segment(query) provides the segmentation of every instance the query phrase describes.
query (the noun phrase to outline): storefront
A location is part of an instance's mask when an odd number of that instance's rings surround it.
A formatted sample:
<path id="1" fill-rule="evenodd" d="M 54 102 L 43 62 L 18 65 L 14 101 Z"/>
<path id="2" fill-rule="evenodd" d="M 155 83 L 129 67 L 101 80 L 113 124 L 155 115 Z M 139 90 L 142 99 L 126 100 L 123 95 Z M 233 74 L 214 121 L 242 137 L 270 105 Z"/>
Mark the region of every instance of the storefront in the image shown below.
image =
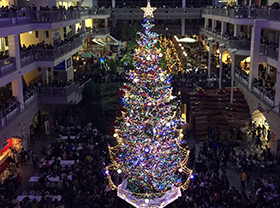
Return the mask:
<path id="1" fill-rule="evenodd" d="M 252 115 L 252 122 L 255 123 L 256 127 L 260 126 L 262 129 L 262 133 L 261 138 L 263 145 L 267 145 L 273 152 L 275 151 L 276 143 L 275 139 L 275 135 L 270 129 L 266 119 L 262 112 L 258 110 L 255 110 Z"/>
<path id="2" fill-rule="evenodd" d="M 12 137 L 7 140 L 1 148 L 0 153 L 0 172 L 2 172 L 4 170 L 8 163 L 9 162 L 8 157 L 8 156 L 11 151 L 11 149 L 16 150 L 18 152 L 20 152 L 22 148 L 22 140 L 20 138 L 16 137 Z"/>

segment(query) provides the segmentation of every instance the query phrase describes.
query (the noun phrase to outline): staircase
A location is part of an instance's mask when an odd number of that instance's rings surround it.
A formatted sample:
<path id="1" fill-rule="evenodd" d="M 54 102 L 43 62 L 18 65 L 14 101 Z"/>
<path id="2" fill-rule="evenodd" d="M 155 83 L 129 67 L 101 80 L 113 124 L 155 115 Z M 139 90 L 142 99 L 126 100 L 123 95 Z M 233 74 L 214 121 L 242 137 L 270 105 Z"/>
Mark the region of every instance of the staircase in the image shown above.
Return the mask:
<path id="1" fill-rule="evenodd" d="M 225 115 L 220 111 L 218 98 L 216 96 L 216 92 L 211 89 L 212 90 L 207 90 L 205 91 L 206 95 L 202 98 L 198 107 L 199 107 L 199 111 L 195 113 L 195 108 L 196 108 L 195 104 L 196 98 L 195 96 L 191 96 L 192 115 L 195 120 L 196 132 L 198 140 L 202 141 L 203 140 L 207 139 L 208 130 L 208 126 L 216 127 L 219 126 L 221 134 L 222 135 L 227 134 L 229 130 L 229 124 Z"/>

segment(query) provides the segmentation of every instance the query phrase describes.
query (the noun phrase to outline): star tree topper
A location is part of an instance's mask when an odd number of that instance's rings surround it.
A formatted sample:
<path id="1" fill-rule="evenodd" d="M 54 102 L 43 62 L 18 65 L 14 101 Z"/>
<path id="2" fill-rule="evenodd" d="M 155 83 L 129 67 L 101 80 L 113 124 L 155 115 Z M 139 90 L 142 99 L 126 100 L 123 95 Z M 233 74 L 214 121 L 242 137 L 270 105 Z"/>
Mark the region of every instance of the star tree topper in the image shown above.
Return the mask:
<path id="1" fill-rule="evenodd" d="M 158 8 L 154 7 L 151 7 L 150 2 L 148 2 L 147 7 L 141 7 L 141 8 L 145 13 L 144 14 L 144 18 L 154 17 L 153 12 Z"/>

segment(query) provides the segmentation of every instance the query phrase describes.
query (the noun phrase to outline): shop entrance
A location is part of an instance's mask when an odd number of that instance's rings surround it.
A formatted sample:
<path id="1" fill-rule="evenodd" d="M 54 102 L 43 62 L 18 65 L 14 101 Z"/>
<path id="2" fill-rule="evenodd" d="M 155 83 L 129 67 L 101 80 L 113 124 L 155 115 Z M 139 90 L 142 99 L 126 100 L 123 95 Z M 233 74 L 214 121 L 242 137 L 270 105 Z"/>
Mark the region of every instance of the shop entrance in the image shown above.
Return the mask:
<path id="1" fill-rule="evenodd" d="M 261 135 L 260 139 L 261 137 L 263 148 L 266 144 L 270 149 L 271 147 L 271 141 L 272 143 L 271 136 L 271 132 L 269 126 L 265 117 L 261 111 L 257 110 L 255 110 L 252 115 L 252 122 L 258 130 L 259 129 L 256 134 L 260 133 Z"/>
<path id="2" fill-rule="evenodd" d="M 18 153 L 21 152 L 22 146 L 22 139 L 18 137 L 13 137 L 11 138 L 10 138 L 5 142 L 1 148 L 0 153 L 0 180 L 3 182 L 9 175 L 15 171 L 17 170 L 8 164 L 20 163 L 19 162 Z"/>

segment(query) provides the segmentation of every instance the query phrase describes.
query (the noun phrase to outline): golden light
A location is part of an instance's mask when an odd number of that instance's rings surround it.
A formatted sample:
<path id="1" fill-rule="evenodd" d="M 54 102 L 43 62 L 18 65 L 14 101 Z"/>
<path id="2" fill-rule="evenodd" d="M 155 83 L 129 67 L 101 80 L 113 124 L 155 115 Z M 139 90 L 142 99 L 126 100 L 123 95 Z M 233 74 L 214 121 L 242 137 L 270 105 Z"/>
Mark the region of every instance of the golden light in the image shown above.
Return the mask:
<path id="1" fill-rule="evenodd" d="M 141 7 L 141 8 L 144 12 L 144 17 L 149 18 L 150 17 L 154 17 L 153 12 L 158 8 L 154 7 L 151 7 L 150 2 L 148 2 L 147 7 Z"/>

